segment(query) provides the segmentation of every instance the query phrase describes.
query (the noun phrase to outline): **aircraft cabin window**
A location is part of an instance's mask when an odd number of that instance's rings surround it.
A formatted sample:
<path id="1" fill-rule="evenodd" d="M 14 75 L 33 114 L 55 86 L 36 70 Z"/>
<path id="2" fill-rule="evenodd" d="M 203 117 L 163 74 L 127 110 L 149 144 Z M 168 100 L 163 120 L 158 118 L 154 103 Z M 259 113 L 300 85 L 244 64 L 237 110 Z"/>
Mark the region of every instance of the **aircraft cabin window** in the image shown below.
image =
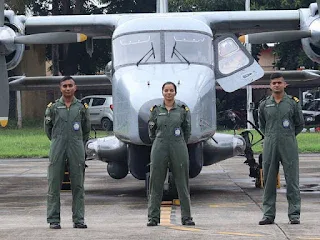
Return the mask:
<path id="1" fill-rule="evenodd" d="M 165 35 L 165 61 L 171 63 L 195 63 L 211 65 L 213 62 L 213 55 L 212 38 L 206 35 L 200 33 L 188 32 L 166 32 Z"/>
<path id="2" fill-rule="evenodd" d="M 140 33 L 124 35 L 117 38 L 113 40 L 114 62 L 115 67 L 132 64 L 140 65 L 141 64 L 156 63 L 161 61 L 160 42 L 160 33 L 153 33 L 147 32 L 145 33 Z"/>

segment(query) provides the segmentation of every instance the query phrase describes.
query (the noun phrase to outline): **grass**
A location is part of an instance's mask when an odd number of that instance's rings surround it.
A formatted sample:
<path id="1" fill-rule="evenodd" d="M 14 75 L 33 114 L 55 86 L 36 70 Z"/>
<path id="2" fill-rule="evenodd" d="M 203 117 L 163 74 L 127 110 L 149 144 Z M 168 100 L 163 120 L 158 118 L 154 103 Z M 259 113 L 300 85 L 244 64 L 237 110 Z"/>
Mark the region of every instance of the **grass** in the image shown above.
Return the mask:
<path id="1" fill-rule="evenodd" d="M 28 122 L 24 124 L 22 129 L 18 129 L 14 126 L 8 126 L 8 128 L 0 128 L 0 158 L 39 158 L 48 157 L 50 142 L 47 138 L 42 127 L 42 122 Z M 299 152 L 302 153 L 314 153 L 312 152 L 320 153 L 320 133 L 302 133 L 297 136 L 299 147 Z M 254 153 L 259 153 L 263 150 L 260 142 L 253 147 Z M 97 137 L 102 137 L 108 135 L 105 131 L 101 131 L 97 130 Z M 251 131 L 253 132 L 254 142 L 259 139 L 259 134 L 255 131 Z M 223 132 L 233 134 L 233 131 L 225 131 Z M 94 132 L 92 131 L 90 136 L 94 137 Z M 241 133 L 237 130 L 237 134 Z"/>
<path id="2" fill-rule="evenodd" d="M 297 137 L 298 145 L 300 154 L 301 153 L 320 153 L 320 133 L 313 133 L 307 132 L 305 133 L 300 133 Z M 253 149 L 254 153 L 261 153 L 262 151 L 262 145 L 261 143 L 257 143 L 257 144 L 253 146 Z M 261 138 L 259 134 L 256 131 L 252 131 L 253 135 L 253 143 L 254 143 Z M 229 133 L 233 134 L 233 132 L 231 131 L 226 131 Z M 235 133 L 240 134 L 240 130 Z"/>

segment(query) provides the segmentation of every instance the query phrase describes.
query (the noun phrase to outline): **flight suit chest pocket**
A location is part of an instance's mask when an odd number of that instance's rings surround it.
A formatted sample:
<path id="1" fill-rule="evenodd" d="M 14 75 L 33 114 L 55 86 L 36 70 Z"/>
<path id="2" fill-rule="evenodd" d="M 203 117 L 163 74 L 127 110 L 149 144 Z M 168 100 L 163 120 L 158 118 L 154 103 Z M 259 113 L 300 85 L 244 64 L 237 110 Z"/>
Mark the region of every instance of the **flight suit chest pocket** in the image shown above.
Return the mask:
<path id="1" fill-rule="evenodd" d="M 275 103 L 267 103 L 265 106 L 265 112 L 267 117 L 270 118 L 270 117 L 272 118 L 276 116 L 278 112 L 278 109 Z"/>
<path id="2" fill-rule="evenodd" d="M 167 125 L 168 117 L 168 113 L 164 112 L 159 112 L 157 115 L 156 120 L 158 128 L 166 127 Z"/>
<path id="3" fill-rule="evenodd" d="M 176 127 L 180 127 L 182 123 L 182 115 L 180 111 L 174 111 L 169 114 L 171 114 L 170 116 L 170 120 L 171 126 Z"/>

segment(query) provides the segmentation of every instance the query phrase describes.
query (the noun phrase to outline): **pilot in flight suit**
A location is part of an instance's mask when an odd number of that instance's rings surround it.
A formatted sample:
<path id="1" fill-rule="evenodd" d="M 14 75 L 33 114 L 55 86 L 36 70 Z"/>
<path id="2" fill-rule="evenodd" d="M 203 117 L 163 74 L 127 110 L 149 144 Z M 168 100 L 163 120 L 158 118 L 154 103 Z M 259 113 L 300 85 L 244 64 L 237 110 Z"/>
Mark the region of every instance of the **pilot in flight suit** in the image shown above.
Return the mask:
<path id="1" fill-rule="evenodd" d="M 300 214 L 301 202 L 299 186 L 299 164 L 298 147 L 296 137 L 302 130 L 304 125 L 304 120 L 299 100 L 295 97 L 290 96 L 283 92 L 283 96 L 280 102 L 276 102 L 273 95 L 269 97 L 259 105 L 259 122 L 261 131 L 265 134 L 263 149 L 263 168 L 264 184 L 263 207 L 263 218 L 259 223 L 260 225 L 271 224 L 275 221 L 276 210 L 275 206 L 276 202 L 276 186 L 277 176 L 279 169 L 279 163 L 281 162 L 284 172 L 287 188 L 288 212 L 288 216 L 291 224 L 300 224 Z M 275 82 L 274 85 L 280 85 L 284 83 L 283 76 L 277 73 L 271 80 Z"/>
<path id="2" fill-rule="evenodd" d="M 83 105 L 80 101 L 74 97 L 69 108 L 65 104 L 63 96 L 54 103 L 49 104 L 45 112 L 45 131 L 48 137 L 51 141 L 49 157 L 48 176 L 47 216 L 47 222 L 50 223 L 50 228 L 57 229 L 61 228 L 60 225 L 60 189 L 63 178 L 65 167 L 65 162 L 68 161 L 70 175 L 72 194 L 73 198 L 72 205 L 74 228 L 84 228 L 88 227 L 84 223 L 84 176 L 85 160 L 84 143 L 88 140 L 90 131 L 90 122 L 87 104 Z M 59 84 L 62 85 L 63 81 Z"/>
<path id="3" fill-rule="evenodd" d="M 190 119 L 190 113 L 188 108 L 184 106 L 180 106 L 175 103 L 170 111 L 168 111 L 163 103 L 162 105 L 156 105 L 150 109 L 151 112 L 148 124 L 149 128 L 149 134 L 150 138 L 153 143 L 151 153 L 150 178 L 150 193 L 148 207 L 148 222 L 147 226 L 156 226 L 160 221 L 160 206 L 162 199 L 164 183 L 166 177 L 168 165 L 169 163 L 173 175 L 181 204 L 181 219 L 183 225 L 195 225 L 192 219 L 190 209 L 189 178 L 189 159 L 187 145 L 191 130 Z"/>

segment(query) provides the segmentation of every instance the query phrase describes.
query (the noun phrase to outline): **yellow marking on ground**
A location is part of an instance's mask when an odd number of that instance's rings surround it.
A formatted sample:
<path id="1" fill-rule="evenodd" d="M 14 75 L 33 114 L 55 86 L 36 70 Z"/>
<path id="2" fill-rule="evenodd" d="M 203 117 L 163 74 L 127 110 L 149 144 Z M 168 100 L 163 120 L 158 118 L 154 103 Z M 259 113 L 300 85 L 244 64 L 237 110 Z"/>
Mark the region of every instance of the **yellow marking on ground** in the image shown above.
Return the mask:
<path id="1" fill-rule="evenodd" d="M 265 235 L 257 234 L 249 234 L 245 233 L 229 232 L 218 232 L 218 234 L 227 235 L 243 236 L 258 237 L 262 237 Z"/>
<path id="2" fill-rule="evenodd" d="M 172 227 L 168 227 L 171 229 L 185 231 L 189 231 L 198 232 L 202 230 L 197 228 L 191 227 L 176 226 L 170 226 Z"/>
<path id="3" fill-rule="evenodd" d="M 320 240 L 320 237 L 298 237 L 298 239 L 307 240 Z"/>
<path id="4" fill-rule="evenodd" d="M 161 212 L 160 223 L 161 226 L 169 226 L 173 225 L 171 223 L 171 214 L 172 206 L 167 204 L 169 201 L 165 202 L 163 202 L 161 203 L 160 212 Z M 172 203 L 171 200 L 170 202 Z"/>
<path id="5" fill-rule="evenodd" d="M 217 208 L 222 207 L 220 208 L 227 207 L 244 207 L 248 205 L 248 203 L 227 203 L 223 204 L 214 204 L 208 205 L 213 208 Z"/>
<path id="6" fill-rule="evenodd" d="M 176 206 L 180 206 L 180 200 L 178 199 L 173 199 L 172 204 Z"/>

